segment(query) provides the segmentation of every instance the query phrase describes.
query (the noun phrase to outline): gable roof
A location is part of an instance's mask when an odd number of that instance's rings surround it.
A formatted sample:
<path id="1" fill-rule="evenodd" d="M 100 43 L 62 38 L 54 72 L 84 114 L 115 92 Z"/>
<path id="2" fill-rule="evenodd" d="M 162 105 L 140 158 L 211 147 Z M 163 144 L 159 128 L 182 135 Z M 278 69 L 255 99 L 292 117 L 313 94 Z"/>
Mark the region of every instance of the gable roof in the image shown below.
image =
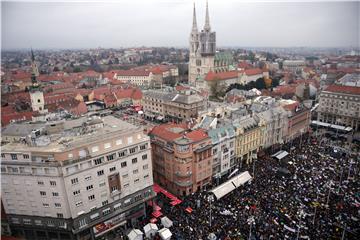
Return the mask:
<path id="1" fill-rule="evenodd" d="M 209 71 L 206 76 L 205 79 L 207 81 L 211 81 L 224 80 L 236 78 L 238 77 L 238 71 L 234 71 L 220 72 L 216 73 L 212 71 Z"/>

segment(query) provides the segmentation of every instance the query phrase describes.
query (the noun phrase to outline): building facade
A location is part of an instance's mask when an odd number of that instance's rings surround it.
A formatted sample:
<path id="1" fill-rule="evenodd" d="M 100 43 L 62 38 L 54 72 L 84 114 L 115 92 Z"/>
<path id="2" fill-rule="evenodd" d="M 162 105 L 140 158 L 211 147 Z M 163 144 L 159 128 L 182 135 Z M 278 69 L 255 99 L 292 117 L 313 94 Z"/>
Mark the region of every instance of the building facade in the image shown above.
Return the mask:
<path id="1" fill-rule="evenodd" d="M 330 85 L 324 90 L 320 93 L 319 100 L 319 106 L 317 109 L 318 117 L 318 121 L 345 126 L 351 127 L 356 131 L 360 131 L 360 87 L 335 85 Z"/>
<path id="2" fill-rule="evenodd" d="M 93 119 L 81 118 L 49 125 L 47 129 L 39 129 L 24 137 L 22 141 L 9 143 L 3 146 L 1 155 L 2 195 L 3 203 L 11 228 L 15 234 L 22 235 L 27 239 L 95 239 L 110 230 L 123 225 L 128 227 L 145 217 L 145 202 L 154 196 L 152 188 L 153 183 L 150 141 L 148 136 L 144 135 L 142 129 L 110 116 L 101 119 Z"/>
<path id="3" fill-rule="evenodd" d="M 168 120 L 181 120 L 195 118 L 197 117 L 199 111 L 205 110 L 205 99 L 199 95 L 191 92 L 192 91 L 188 90 L 182 93 L 176 92 L 170 92 L 162 91 L 150 90 L 143 92 L 142 104 L 145 115 L 149 117 L 155 117 L 164 118 Z"/>
<path id="4" fill-rule="evenodd" d="M 236 164 L 235 143 L 235 132 L 234 127 L 230 124 L 229 124 L 208 130 L 207 132 L 212 141 L 213 168 L 212 172 L 214 178 L 219 178 L 224 175 L 230 172 L 232 168 L 234 168 Z"/>
<path id="5" fill-rule="evenodd" d="M 263 138 L 264 134 L 265 124 L 261 119 L 259 120 L 249 115 L 241 118 L 234 121 L 233 125 L 234 125 L 236 133 L 236 145 L 235 149 L 237 160 L 241 166 L 243 163 L 249 164 L 255 159 L 257 158 L 257 152 L 262 148 L 263 144 Z"/>
<path id="6" fill-rule="evenodd" d="M 154 127 L 150 133 L 152 148 L 152 152 L 154 181 L 176 195 L 184 196 L 203 189 L 211 182 L 213 161 L 212 163 L 212 144 L 210 139 L 204 130 L 189 130 L 185 124 L 170 124 L 164 124 Z"/>

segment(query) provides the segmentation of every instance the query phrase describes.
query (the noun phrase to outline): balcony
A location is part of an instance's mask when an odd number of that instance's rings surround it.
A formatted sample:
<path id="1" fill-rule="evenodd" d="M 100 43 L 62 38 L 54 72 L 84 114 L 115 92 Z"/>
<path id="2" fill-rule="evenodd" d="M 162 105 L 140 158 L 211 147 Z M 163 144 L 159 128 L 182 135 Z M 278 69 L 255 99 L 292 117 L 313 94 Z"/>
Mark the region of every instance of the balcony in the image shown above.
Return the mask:
<path id="1" fill-rule="evenodd" d="M 111 197 L 115 197 L 121 194 L 121 191 L 117 190 L 115 190 L 111 192 L 110 195 Z"/>
<path id="2" fill-rule="evenodd" d="M 174 181 L 175 184 L 181 187 L 188 187 L 192 185 L 192 182 L 190 181 L 186 181 L 182 182 L 178 181 Z"/>
<path id="3" fill-rule="evenodd" d="M 177 172 L 179 171 L 175 172 L 175 175 L 179 177 L 189 177 L 193 174 L 192 173 L 191 171 L 185 172 Z"/>

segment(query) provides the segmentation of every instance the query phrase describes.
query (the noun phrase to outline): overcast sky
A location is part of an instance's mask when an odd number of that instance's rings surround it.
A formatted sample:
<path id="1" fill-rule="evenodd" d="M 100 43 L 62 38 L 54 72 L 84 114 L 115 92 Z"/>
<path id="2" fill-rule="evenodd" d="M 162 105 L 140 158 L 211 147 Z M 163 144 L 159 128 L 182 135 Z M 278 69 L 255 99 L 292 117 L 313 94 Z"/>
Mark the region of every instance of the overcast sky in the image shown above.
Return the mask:
<path id="1" fill-rule="evenodd" d="M 192 16 L 193 0 L 137 0 L 129 1 L 121 0 L 117 2 L 64 2 L 60 3 L 42 2 L 2 2 L 2 49 L 27 48 L 31 46 L 36 49 L 49 48 L 83 48 L 102 47 L 161 46 L 187 47 L 192 23 Z M 249 2 L 230 0 L 223 1 L 217 0 L 209 0 L 209 6 L 211 27 L 217 33 L 217 46 L 262 47 L 276 47 L 309 46 L 322 47 L 359 46 L 360 37 L 359 28 L 360 2 L 303 2 L 299 3 L 271 2 Z M 205 17 L 205 0 L 195 0 L 197 13 L 198 27 L 203 28 Z"/>

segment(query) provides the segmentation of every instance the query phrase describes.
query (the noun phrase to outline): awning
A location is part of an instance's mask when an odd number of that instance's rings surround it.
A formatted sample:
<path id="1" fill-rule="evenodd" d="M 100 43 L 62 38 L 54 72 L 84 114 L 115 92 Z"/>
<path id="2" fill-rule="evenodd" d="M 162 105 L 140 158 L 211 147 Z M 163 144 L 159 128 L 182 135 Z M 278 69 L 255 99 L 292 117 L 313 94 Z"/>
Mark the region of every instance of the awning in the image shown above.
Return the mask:
<path id="1" fill-rule="evenodd" d="M 252 178 L 248 171 L 246 171 L 230 179 L 224 183 L 220 185 L 212 190 L 211 191 L 215 196 L 218 200 L 219 199 L 245 183 L 252 179 Z"/>
<path id="2" fill-rule="evenodd" d="M 251 180 L 252 177 L 250 175 L 248 171 L 244 172 L 240 174 L 233 178 L 232 182 L 235 184 L 236 188 L 240 187 L 242 185 L 250 180 Z"/>
<path id="3" fill-rule="evenodd" d="M 284 150 L 280 151 L 272 155 L 272 157 L 274 157 L 278 159 L 279 160 L 280 160 L 285 157 L 289 154 L 287 151 L 282 151 Z"/>
<path id="4" fill-rule="evenodd" d="M 219 199 L 229 193 L 235 189 L 235 186 L 230 180 L 220 185 L 211 191 L 215 196 L 218 200 Z"/>

